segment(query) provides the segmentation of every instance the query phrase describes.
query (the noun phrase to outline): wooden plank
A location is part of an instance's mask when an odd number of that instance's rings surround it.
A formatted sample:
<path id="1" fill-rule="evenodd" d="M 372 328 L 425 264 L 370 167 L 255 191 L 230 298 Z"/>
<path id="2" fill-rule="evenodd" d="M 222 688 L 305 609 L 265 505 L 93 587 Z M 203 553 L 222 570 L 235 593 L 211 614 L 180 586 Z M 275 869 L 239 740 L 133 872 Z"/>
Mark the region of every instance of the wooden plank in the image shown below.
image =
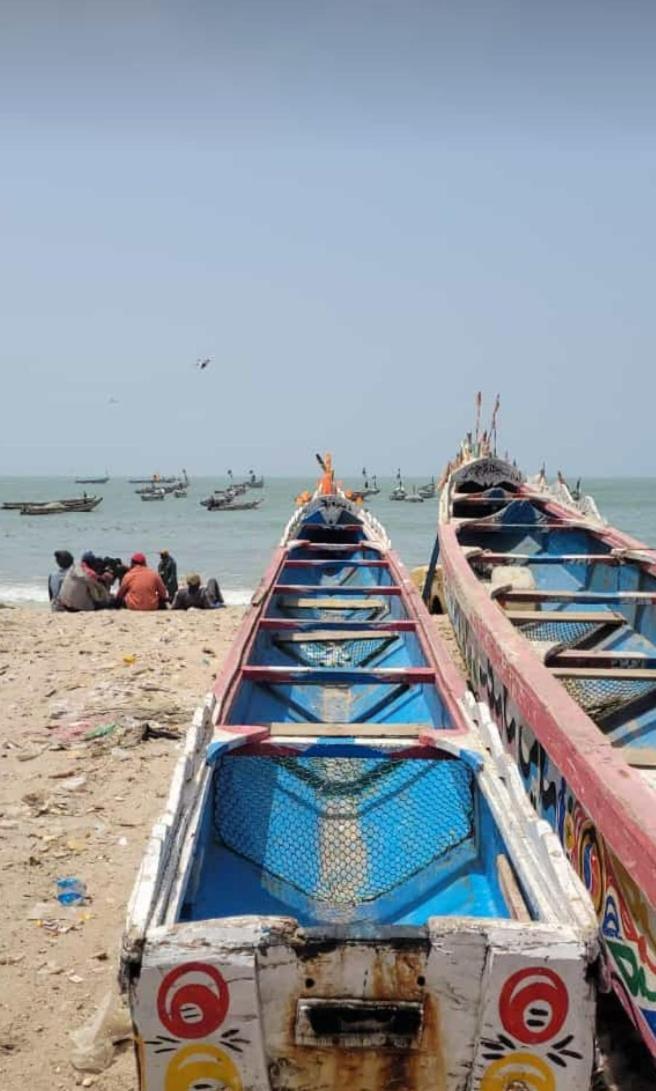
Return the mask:
<path id="1" fill-rule="evenodd" d="M 331 682 L 353 684 L 370 684 L 377 683 L 405 685 L 431 683 L 435 681 L 435 670 L 431 667 L 389 668 L 328 668 L 247 665 L 242 668 L 242 678 L 246 681 L 250 681 L 274 684 L 327 684 Z"/>
<path id="2" fill-rule="evenodd" d="M 270 728 L 271 737 L 314 736 L 326 736 L 345 737 L 349 736 L 364 737 L 418 737 L 421 732 L 431 727 L 432 725 L 408 723 L 271 723 Z"/>
<path id="3" fill-rule="evenodd" d="M 366 597 L 375 595 L 387 597 L 401 595 L 401 589 L 398 585 L 386 586 L 375 586 L 346 588 L 340 585 L 334 589 L 336 594 L 347 596 L 352 594 L 357 597 Z M 280 583 L 275 585 L 275 594 L 328 595 L 332 594 L 332 589 L 323 585 L 291 584 Z"/>
<path id="4" fill-rule="evenodd" d="M 627 666 L 634 663 L 637 667 L 656 668 L 656 655 L 651 655 L 641 652 L 593 651 L 595 650 L 585 651 L 573 649 L 560 649 L 552 653 L 546 664 L 550 667 L 570 666 L 574 667 L 615 666 Z"/>
<path id="5" fill-rule="evenodd" d="M 574 611 L 551 611 L 534 610 L 510 612 L 506 615 L 513 624 L 520 624 L 532 622 L 552 622 L 595 623 L 614 626 L 619 626 L 626 623 L 626 619 L 619 612 L 601 610 L 584 612 Z"/>
<path id="6" fill-rule="evenodd" d="M 629 681 L 645 681 L 652 680 L 656 683 L 656 669 L 642 668 L 636 668 L 582 667 L 553 667 L 548 664 L 548 668 L 553 677 L 579 679 L 605 679 L 612 680 L 619 679 Z"/>
<path id="7" fill-rule="evenodd" d="M 345 559 L 341 561 L 337 561 L 333 559 L 299 559 L 289 558 L 285 563 L 284 567 L 293 568 L 317 568 L 328 567 L 333 568 L 336 563 L 340 563 L 346 568 L 350 567 L 359 568 L 389 568 L 388 561 L 381 559 Z"/>
<path id="8" fill-rule="evenodd" d="M 512 919 L 526 923 L 531 921 L 532 919 L 510 863 L 505 854 L 499 854 L 496 859 L 498 881 L 509 912 Z"/>
<path id="9" fill-rule="evenodd" d="M 504 553 L 482 550 L 475 554 L 471 554 L 471 559 L 497 565 L 511 564 L 516 561 L 522 564 L 528 563 L 535 564 L 587 563 L 602 563 L 614 565 L 618 565 L 623 558 L 610 554 L 580 554 L 536 555 L 525 553 Z"/>
<path id="10" fill-rule="evenodd" d="M 376 620 L 358 619 L 354 620 L 334 619 L 323 619 L 319 622 L 313 618 L 273 618 L 261 618 L 259 622 L 259 629 L 269 631 L 293 631 L 304 632 L 311 631 L 313 626 L 320 624 L 323 629 L 329 631 L 366 631 L 371 635 L 384 630 L 395 633 L 406 632 L 415 632 L 417 627 L 415 619 L 388 619 Z"/>
<path id="11" fill-rule="evenodd" d="M 316 543 L 306 539 L 295 539 L 290 545 L 290 549 L 303 549 L 309 551 L 320 551 L 324 550 L 336 553 L 344 552 L 353 553 L 362 552 L 365 550 L 372 550 L 382 554 L 383 548 L 377 543 L 364 540 L 358 543 Z"/>
<path id="12" fill-rule="evenodd" d="M 628 765 L 635 768 L 656 768 L 656 748 L 650 747 L 626 747 L 621 750 L 622 756 Z"/>
<path id="13" fill-rule="evenodd" d="M 603 592 L 556 590 L 509 590 L 500 588 L 496 597 L 508 602 L 569 602 L 586 604 L 627 603 L 651 604 L 656 603 L 656 591 L 651 592 L 629 591 Z"/>
<path id="14" fill-rule="evenodd" d="M 281 604 L 284 608 L 315 609 L 353 610 L 364 609 L 382 609 L 387 605 L 385 599 L 379 598 L 331 596 L 319 597 L 309 597 L 297 595 L 284 595 L 281 600 Z"/>
<path id="15" fill-rule="evenodd" d="M 300 632 L 285 633 L 275 638 L 279 643 L 332 642 L 395 638 L 399 633 L 384 629 L 374 630 L 365 629 L 359 630 L 321 629 L 319 630 L 307 630 Z"/>

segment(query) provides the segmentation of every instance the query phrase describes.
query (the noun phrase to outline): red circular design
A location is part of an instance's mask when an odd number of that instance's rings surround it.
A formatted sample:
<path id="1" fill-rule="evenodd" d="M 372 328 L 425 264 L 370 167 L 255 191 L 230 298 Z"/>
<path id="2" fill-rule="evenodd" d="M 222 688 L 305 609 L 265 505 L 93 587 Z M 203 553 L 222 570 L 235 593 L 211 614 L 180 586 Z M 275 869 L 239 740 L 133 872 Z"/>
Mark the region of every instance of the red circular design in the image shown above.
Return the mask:
<path id="1" fill-rule="evenodd" d="M 157 1005 L 160 1020 L 169 1032 L 183 1039 L 202 1038 L 213 1032 L 224 1022 L 229 1006 L 229 989 L 221 973 L 212 965 L 200 962 L 191 962 L 170 970 L 163 979 L 158 992 Z M 204 980 L 180 981 L 192 974 L 202 976 Z M 190 1013 L 183 1010 L 190 1007 L 200 1013 L 200 1017 L 190 1018 Z"/>
<path id="2" fill-rule="evenodd" d="M 543 1043 L 556 1036 L 561 1029 L 567 1016 L 569 1004 L 567 988 L 558 974 L 546 967 L 520 969 L 509 977 L 502 988 L 499 1001 L 499 1012 L 503 1025 L 507 1032 L 522 1043 L 531 1045 Z M 540 1020 L 547 1018 L 541 1026 Z M 529 1018 L 535 1025 L 528 1024 Z"/>

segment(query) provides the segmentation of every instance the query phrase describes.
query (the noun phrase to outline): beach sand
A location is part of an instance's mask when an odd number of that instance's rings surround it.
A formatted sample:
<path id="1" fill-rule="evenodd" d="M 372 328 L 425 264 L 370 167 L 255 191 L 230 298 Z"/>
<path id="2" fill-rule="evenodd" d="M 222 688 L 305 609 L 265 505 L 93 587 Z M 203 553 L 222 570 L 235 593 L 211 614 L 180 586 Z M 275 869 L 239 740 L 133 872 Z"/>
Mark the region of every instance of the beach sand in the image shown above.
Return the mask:
<path id="1" fill-rule="evenodd" d="M 0 887 L 2 894 L 0 929 L 0 1087 L 46 1091 L 83 1086 L 103 1091 L 137 1091 L 136 1067 L 131 1042 L 120 1050 L 112 1066 L 97 1076 L 72 1069 L 70 1031 L 83 1026 L 115 984 L 119 946 L 128 898 L 150 829 L 163 805 L 184 733 L 209 688 L 244 613 L 240 607 L 206 612 L 59 614 L 28 608 L 0 609 Z M 57 878 L 77 875 L 87 886 L 89 905 L 63 911 L 55 899 Z M 98 727 L 115 724 L 108 735 L 89 741 L 83 736 Z M 160 729 L 174 737 L 157 737 Z"/>

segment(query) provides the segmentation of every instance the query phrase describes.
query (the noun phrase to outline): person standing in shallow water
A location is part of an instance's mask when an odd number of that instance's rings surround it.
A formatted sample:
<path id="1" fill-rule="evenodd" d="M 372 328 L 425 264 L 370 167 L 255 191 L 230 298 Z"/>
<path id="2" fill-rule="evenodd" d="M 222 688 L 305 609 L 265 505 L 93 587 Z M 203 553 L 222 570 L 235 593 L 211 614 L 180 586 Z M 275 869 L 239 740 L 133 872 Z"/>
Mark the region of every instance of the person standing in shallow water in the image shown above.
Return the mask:
<path id="1" fill-rule="evenodd" d="M 48 594 L 53 610 L 58 610 L 57 600 L 62 584 L 67 572 L 74 563 L 74 559 L 71 553 L 66 550 L 57 550 L 54 554 L 55 560 L 58 566 L 57 571 L 50 574 L 48 580 Z"/>
<path id="2" fill-rule="evenodd" d="M 175 559 L 170 554 L 168 550 L 164 549 L 160 551 L 160 560 L 158 566 L 158 572 L 167 590 L 169 601 L 172 602 L 178 589 L 177 566 Z"/>

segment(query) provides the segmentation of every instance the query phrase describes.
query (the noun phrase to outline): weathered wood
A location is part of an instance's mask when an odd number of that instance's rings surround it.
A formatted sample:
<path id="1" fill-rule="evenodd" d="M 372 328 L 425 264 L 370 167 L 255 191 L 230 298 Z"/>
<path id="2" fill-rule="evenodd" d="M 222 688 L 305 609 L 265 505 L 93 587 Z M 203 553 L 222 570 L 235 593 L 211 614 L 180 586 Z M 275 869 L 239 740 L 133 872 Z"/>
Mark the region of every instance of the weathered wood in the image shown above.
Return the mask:
<path id="1" fill-rule="evenodd" d="M 318 597 L 309 597 L 298 595 L 284 595 L 281 599 L 282 608 L 313 609 L 355 610 L 360 609 L 382 609 L 387 605 L 385 599 L 381 598 L 333 596 Z"/>
<path id="2" fill-rule="evenodd" d="M 427 725 L 412 723 L 318 723 L 314 722 L 300 723 L 271 723 L 270 728 L 271 737 L 298 736 L 329 736 L 342 737 L 346 736 L 369 737 L 395 737 L 404 738 L 409 737 L 416 738 L 426 729 Z"/>
<path id="3" fill-rule="evenodd" d="M 508 602 L 568 602 L 585 604 L 625 603 L 656 603 L 656 592 L 624 591 L 593 592 L 589 591 L 549 590 L 505 590 L 501 588 L 496 597 Z"/>
<path id="4" fill-rule="evenodd" d="M 294 667 L 280 666 L 247 665 L 242 668 L 242 678 L 246 681 L 263 682 L 273 684 L 295 683 L 300 684 L 324 684 L 332 682 L 357 684 L 382 683 L 419 684 L 430 683 L 435 680 L 435 670 L 431 667 L 388 668 L 326 667 L 319 668 L 303 666 Z"/>
<path id="5" fill-rule="evenodd" d="M 656 669 L 621 667 L 616 668 L 602 667 L 571 667 L 567 666 L 561 667 L 548 664 L 548 668 L 554 677 L 578 679 L 600 679 L 634 681 L 656 681 Z"/>
<path id="6" fill-rule="evenodd" d="M 511 917 L 515 920 L 525 922 L 531 921 L 531 917 L 518 884 L 513 870 L 505 854 L 499 854 L 496 861 L 499 884 Z"/>
<path id="7" fill-rule="evenodd" d="M 597 623 L 601 625 L 619 626 L 626 623 L 626 619 L 619 612 L 602 610 L 582 612 L 574 611 L 550 611 L 535 610 L 531 611 L 515 611 L 507 613 L 508 618 L 514 625 L 533 622 L 548 622 Z"/>
<path id="8" fill-rule="evenodd" d="M 335 642 L 342 642 L 358 640 L 385 639 L 398 637 L 398 633 L 384 629 L 372 630 L 368 629 L 352 630 L 339 630 L 321 629 L 319 630 L 305 630 L 301 632 L 291 632 L 274 638 L 277 643 Z"/>
<path id="9" fill-rule="evenodd" d="M 621 749 L 622 756 L 629 766 L 637 768 L 656 768 L 656 748 L 652 747 L 625 747 Z"/>

